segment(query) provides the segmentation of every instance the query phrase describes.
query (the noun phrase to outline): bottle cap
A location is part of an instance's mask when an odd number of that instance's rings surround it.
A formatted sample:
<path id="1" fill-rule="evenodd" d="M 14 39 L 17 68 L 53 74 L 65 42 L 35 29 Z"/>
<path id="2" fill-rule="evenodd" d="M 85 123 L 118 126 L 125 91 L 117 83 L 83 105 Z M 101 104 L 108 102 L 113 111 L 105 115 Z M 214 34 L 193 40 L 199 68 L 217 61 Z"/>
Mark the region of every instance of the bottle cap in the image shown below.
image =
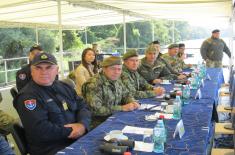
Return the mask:
<path id="1" fill-rule="evenodd" d="M 159 117 L 160 119 L 164 119 L 164 115 L 160 115 Z"/>
<path id="2" fill-rule="evenodd" d="M 177 91 L 176 94 L 178 96 L 182 96 L 182 91 Z"/>
<path id="3" fill-rule="evenodd" d="M 131 155 L 131 152 L 124 152 L 124 154 L 122 155 Z"/>

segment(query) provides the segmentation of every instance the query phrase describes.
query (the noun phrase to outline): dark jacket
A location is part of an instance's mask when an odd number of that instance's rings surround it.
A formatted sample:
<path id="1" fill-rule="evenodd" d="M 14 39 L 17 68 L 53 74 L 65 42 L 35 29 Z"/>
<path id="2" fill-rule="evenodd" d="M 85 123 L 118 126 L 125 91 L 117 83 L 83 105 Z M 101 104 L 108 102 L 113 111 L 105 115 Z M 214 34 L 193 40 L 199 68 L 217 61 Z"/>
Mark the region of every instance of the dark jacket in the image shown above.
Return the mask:
<path id="1" fill-rule="evenodd" d="M 89 131 L 89 127 L 91 114 L 86 104 L 82 98 L 78 97 L 74 89 L 73 89 L 68 85 L 62 82 L 56 80 L 51 86 L 41 86 L 37 84 L 31 80 L 19 93 L 17 97 L 14 100 L 14 105 L 19 115 L 25 130 L 27 142 L 29 146 L 29 151 L 31 155 L 46 155 L 53 154 L 71 144 L 73 140 L 67 138 L 70 134 L 72 130 L 71 128 L 65 128 L 64 125 L 72 123 L 82 123 Z"/>

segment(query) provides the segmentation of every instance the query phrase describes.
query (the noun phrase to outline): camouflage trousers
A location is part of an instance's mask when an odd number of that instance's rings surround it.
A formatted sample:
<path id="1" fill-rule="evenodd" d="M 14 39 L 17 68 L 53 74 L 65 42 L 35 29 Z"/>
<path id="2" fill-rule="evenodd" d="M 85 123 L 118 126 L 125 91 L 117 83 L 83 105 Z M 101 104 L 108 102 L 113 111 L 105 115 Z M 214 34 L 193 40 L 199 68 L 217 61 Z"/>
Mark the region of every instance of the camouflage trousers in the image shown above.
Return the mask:
<path id="1" fill-rule="evenodd" d="M 222 61 L 215 61 L 207 59 L 206 62 L 206 66 L 209 68 L 222 68 Z"/>
<path id="2" fill-rule="evenodd" d="M 6 113 L 4 111 L 0 110 L 0 133 L 5 134 L 11 133 L 10 132 L 10 130 L 13 124 L 17 122 L 15 119 Z"/>

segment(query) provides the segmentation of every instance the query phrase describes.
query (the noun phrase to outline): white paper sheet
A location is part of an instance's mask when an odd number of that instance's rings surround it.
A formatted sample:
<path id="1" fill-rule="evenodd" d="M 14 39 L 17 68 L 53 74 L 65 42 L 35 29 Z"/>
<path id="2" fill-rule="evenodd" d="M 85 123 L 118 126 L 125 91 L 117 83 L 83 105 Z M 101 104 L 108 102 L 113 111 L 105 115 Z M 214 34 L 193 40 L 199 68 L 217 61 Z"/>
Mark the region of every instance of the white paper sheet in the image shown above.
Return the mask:
<path id="1" fill-rule="evenodd" d="M 153 108 L 152 107 L 151 111 L 161 110 L 161 106 L 158 106 Z"/>
<path id="2" fill-rule="evenodd" d="M 145 143 L 141 141 L 135 141 L 135 145 L 134 150 L 138 151 L 147 152 L 152 152 L 153 150 L 153 148 L 154 144 L 152 143 Z"/>
<path id="3" fill-rule="evenodd" d="M 156 105 L 148 104 L 141 104 L 139 108 L 139 110 L 141 110 L 150 109 L 150 108 L 155 106 Z"/>
<path id="4" fill-rule="evenodd" d="M 173 114 L 160 113 L 156 112 L 155 115 L 159 118 L 160 115 L 163 115 L 164 117 L 164 119 L 172 119 L 173 118 Z"/>
<path id="5" fill-rule="evenodd" d="M 153 134 L 153 129 L 151 128 L 145 128 L 130 126 L 125 126 L 122 130 L 123 133 L 140 134 L 142 134 L 142 135 L 147 133 L 152 134 Z"/>

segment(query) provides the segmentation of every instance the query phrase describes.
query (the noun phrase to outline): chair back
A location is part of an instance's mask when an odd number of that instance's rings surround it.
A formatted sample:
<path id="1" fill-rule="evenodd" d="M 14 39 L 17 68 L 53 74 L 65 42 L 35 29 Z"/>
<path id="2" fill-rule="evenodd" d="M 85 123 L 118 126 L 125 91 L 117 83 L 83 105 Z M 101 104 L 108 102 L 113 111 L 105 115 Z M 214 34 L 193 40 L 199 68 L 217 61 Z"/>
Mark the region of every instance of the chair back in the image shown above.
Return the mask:
<path id="1" fill-rule="evenodd" d="M 11 133 L 22 155 L 27 155 L 28 151 L 27 143 L 25 135 L 25 131 L 23 127 L 20 124 L 16 123 L 14 124 L 13 125 Z"/>
<path id="2" fill-rule="evenodd" d="M 12 87 L 10 90 L 10 92 L 13 98 L 15 98 L 17 96 L 18 92 L 18 91 L 16 87 Z"/>
<path id="3" fill-rule="evenodd" d="M 76 88 L 76 84 L 75 83 L 72 79 L 66 78 L 64 79 L 63 79 L 60 81 L 65 83 L 74 89 Z"/>

